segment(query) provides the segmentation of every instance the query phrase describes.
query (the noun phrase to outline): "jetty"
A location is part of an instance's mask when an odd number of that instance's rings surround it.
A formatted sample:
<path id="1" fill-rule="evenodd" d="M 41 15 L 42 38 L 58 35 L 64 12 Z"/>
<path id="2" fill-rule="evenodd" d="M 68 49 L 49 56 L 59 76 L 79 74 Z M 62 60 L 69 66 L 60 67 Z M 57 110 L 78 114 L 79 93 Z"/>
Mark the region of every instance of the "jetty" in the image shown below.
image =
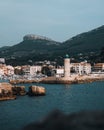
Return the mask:
<path id="1" fill-rule="evenodd" d="M 75 84 L 86 83 L 90 83 L 96 81 L 104 81 L 104 75 L 85 75 L 81 76 L 77 75 L 72 75 L 72 76 L 65 78 L 67 77 L 48 77 L 41 80 L 41 83 L 54 84 Z"/>
<path id="2" fill-rule="evenodd" d="M 14 80 L 9 80 L 9 83 L 14 84 L 12 85 L 19 84 L 32 83 L 38 83 L 42 80 L 40 79 L 34 79 L 30 80 L 26 79 L 16 79 Z"/>
<path id="3" fill-rule="evenodd" d="M 53 84 L 73 84 L 84 83 L 88 83 L 96 81 L 104 81 L 104 74 L 100 75 L 102 74 L 98 75 L 100 74 L 96 74 L 82 75 L 78 75 L 74 74 L 76 75 L 71 75 L 68 77 L 54 77 L 56 76 L 52 77 L 47 77 L 41 78 L 37 80 L 37 79 L 32 80 L 24 79 L 12 80 L 8 81 L 11 82 L 9 83 L 14 85 L 18 84 L 33 83 L 38 83 Z"/>

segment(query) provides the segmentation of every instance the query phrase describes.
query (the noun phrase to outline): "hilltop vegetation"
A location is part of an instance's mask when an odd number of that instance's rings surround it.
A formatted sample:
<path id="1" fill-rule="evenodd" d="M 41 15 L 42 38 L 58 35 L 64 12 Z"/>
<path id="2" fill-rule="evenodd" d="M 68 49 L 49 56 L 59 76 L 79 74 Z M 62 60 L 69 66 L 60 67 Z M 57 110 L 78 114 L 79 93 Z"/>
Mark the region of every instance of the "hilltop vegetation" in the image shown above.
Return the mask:
<path id="1" fill-rule="evenodd" d="M 80 34 L 68 40 L 63 43 L 64 45 L 65 46 L 66 46 L 71 53 L 78 53 L 91 52 L 91 51 L 93 52 L 101 50 L 101 49 L 104 45 L 104 26 L 102 26 L 100 27 L 88 32 Z"/>
<path id="2" fill-rule="evenodd" d="M 18 44 L 15 45 L 10 47 L 4 47 L 0 49 L 0 55 L 1 57 L 5 57 L 8 64 L 17 65 L 26 64 L 30 61 L 32 61 L 33 64 L 35 61 L 46 60 L 54 60 L 62 62 L 63 61 L 62 59 L 67 52 L 75 61 L 77 61 L 86 60 L 90 62 L 104 62 L 104 25 L 100 27 L 95 29 L 88 32 L 83 33 L 71 38 L 72 39 L 67 40 L 64 42 L 63 43 L 57 42 L 45 37 L 33 35 L 28 35 L 24 36 L 23 41 Z"/>

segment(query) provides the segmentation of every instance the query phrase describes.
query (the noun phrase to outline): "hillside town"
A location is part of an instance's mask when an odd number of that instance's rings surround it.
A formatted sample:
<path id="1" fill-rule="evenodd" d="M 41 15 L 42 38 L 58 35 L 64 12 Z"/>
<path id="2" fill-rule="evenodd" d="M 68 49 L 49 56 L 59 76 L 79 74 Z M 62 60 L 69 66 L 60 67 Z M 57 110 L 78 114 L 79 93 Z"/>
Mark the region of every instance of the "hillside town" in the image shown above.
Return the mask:
<path id="1" fill-rule="evenodd" d="M 54 61 L 55 62 L 49 61 L 41 61 L 37 62 L 37 65 L 29 65 L 17 66 L 13 67 L 12 65 L 6 65 L 5 60 L 4 58 L 0 58 L 0 79 L 8 79 L 12 80 L 15 79 L 24 78 L 29 80 L 30 78 L 30 80 L 36 78 L 48 77 L 52 76 L 57 77 L 64 77 L 65 68 L 65 64 L 64 62 L 64 66 L 60 66 L 58 65 L 57 67 L 57 63 Z M 70 73 L 71 77 L 73 75 L 78 75 L 80 76 L 93 74 L 94 76 L 94 74 L 99 75 L 103 75 L 104 73 L 104 63 L 95 63 L 92 67 L 90 63 L 86 63 L 88 62 L 86 61 L 82 62 L 76 63 L 71 63 L 68 65 L 68 68 L 70 68 Z M 70 62 L 70 60 L 68 57 L 69 61 Z"/>

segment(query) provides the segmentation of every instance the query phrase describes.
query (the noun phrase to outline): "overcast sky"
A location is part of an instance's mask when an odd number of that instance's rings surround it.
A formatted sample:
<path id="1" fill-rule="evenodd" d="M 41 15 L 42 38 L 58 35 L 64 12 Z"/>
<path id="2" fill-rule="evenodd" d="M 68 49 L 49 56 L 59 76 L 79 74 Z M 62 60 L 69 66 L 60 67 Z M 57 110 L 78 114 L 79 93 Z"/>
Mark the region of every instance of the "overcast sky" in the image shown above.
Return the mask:
<path id="1" fill-rule="evenodd" d="M 18 43 L 22 41 L 23 36 L 27 34 L 35 34 L 45 36 L 57 41 L 61 42 L 66 40 L 74 36 L 83 32 L 85 32 L 98 27 L 102 25 L 104 25 L 104 0 L 0 0 L 0 47 L 8 45 L 13 45 Z"/>

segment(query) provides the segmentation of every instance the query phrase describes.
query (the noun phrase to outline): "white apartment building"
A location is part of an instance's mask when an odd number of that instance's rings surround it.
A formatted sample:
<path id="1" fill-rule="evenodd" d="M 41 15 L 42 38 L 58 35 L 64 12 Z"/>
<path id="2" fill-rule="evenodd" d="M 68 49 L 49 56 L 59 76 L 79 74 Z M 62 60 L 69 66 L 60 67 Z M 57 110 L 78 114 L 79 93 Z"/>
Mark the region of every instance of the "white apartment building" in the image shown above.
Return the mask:
<path id="1" fill-rule="evenodd" d="M 37 73 L 37 72 L 41 72 L 42 68 L 41 66 L 30 66 L 30 75 L 33 75 Z"/>
<path id="2" fill-rule="evenodd" d="M 78 75 L 89 74 L 91 73 L 91 64 L 86 62 L 83 62 L 79 63 L 71 63 L 71 69 L 75 71 L 75 73 L 80 74 Z"/>
<path id="3" fill-rule="evenodd" d="M 64 74 L 64 68 L 58 68 L 54 70 L 56 71 L 56 77 L 62 77 Z"/>
<path id="4" fill-rule="evenodd" d="M 31 66 L 25 65 L 27 66 L 22 66 L 22 70 L 25 75 L 33 75 L 37 73 L 37 72 L 41 72 L 42 67 L 40 66 Z"/>

